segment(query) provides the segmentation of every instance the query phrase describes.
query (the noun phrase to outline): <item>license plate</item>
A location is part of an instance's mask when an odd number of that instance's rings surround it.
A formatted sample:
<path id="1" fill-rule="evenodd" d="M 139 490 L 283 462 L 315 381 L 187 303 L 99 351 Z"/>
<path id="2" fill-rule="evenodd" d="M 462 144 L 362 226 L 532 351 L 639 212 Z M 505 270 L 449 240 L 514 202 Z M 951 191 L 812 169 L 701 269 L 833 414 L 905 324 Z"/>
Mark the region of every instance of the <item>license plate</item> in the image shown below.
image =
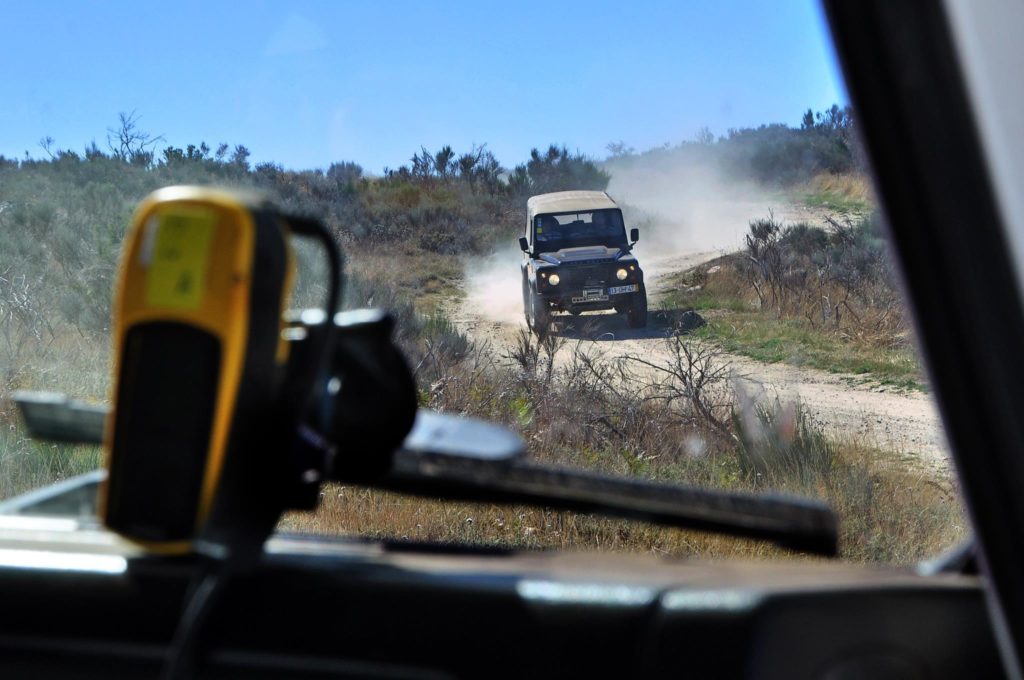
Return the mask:
<path id="1" fill-rule="evenodd" d="M 638 292 L 638 284 L 632 284 L 628 285 L 614 287 L 610 287 L 607 292 L 611 295 L 634 292 Z"/>
<path id="2" fill-rule="evenodd" d="M 584 288 L 582 297 L 573 297 L 571 302 L 576 303 L 606 301 L 609 299 L 603 288 Z"/>

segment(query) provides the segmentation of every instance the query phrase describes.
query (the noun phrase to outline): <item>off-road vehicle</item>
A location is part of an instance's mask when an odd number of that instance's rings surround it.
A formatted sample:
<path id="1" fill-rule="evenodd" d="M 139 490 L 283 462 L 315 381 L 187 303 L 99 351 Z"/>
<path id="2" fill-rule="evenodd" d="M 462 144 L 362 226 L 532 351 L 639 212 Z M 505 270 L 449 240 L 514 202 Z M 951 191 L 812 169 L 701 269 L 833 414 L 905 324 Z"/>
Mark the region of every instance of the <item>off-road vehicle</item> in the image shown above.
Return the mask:
<path id="1" fill-rule="evenodd" d="M 628 241 L 621 210 L 607 193 L 599 191 L 564 191 L 533 196 L 528 201 L 526 232 L 518 241 L 525 255 L 521 266 L 524 311 L 528 326 L 539 334 L 547 332 L 554 312 L 565 312 L 575 315 L 590 311 L 611 310 L 625 314 L 630 328 L 641 328 L 647 325 L 647 300 L 642 270 L 631 251 L 639 236 L 639 229 L 631 228 Z"/>

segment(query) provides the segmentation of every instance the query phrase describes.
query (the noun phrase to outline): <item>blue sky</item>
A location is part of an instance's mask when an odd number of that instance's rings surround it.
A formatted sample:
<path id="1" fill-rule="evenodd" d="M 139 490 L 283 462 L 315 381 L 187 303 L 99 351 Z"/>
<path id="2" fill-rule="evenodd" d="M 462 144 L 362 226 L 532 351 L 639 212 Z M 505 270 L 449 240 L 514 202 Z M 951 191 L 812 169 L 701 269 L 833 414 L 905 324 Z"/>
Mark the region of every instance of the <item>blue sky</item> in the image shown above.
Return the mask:
<path id="1" fill-rule="evenodd" d="M 93 139 L 102 146 L 120 111 L 137 111 L 142 128 L 179 147 L 192 142 L 246 144 L 254 161 L 275 161 L 292 168 L 326 167 L 333 161 L 354 160 L 373 173 L 403 164 L 422 145 L 432 150 L 449 143 L 458 151 L 484 142 L 506 166 L 525 160 L 531 147 L 557 143 L 603 158 L 607 143 L 620 140 L 639 149 L 691 139 L 703 125 L 720 135 L 730 128 L 773 122 L 797 124 L 802 110 L 846 102 L 821 10 L 814 0 L 691 2 L 558 2 L 554 0 L 483 2 L 174 2 L 0 2 L 3 29 L 0 41 L 0 155 L 43 155 L 37 141 L 51 135 L 59 148 L 81 149 Z"/>

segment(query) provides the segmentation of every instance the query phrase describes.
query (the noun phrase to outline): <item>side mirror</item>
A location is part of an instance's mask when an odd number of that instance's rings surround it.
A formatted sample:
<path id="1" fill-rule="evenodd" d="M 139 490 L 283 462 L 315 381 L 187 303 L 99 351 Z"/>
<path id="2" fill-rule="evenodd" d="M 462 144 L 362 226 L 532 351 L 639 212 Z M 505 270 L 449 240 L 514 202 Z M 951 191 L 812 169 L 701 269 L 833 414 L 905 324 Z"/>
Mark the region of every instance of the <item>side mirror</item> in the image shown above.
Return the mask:
<path id="1" fill-rule="evenodd" d="M 518 240 L 520 248 L 524 252 L 528 252 L 529 246 L 526 236 L 521 236 Z"/>
<path id="2" fill-rule="evenodd" d="M 639 239 L 639 228 L 632 228 L 630 231 L 630 239 L 631 243 L 636 243 Z"/>

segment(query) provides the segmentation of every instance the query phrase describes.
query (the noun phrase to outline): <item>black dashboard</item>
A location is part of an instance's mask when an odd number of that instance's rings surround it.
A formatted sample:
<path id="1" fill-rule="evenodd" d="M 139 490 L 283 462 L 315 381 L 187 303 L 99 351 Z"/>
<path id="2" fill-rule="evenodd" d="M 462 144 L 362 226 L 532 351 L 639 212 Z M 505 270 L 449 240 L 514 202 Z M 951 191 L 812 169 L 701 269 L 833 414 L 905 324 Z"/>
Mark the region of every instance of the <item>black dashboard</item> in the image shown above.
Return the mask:
<path id="1" fill-rule="evenodd" d="M 362 678 L 591 677 L 908 678 L 999 677 L 1002 672 L 978 577 L 798 560 L 782 563 L 712 563 L 579 553 L 509 553 L 429 546 L 279 536 L 271 541 L 259 565 L 228 580 L 210 616 L 197 667 L 196 677 L 358 677 Z M 22 517 L 9 519 L 0 544 L 0 677 L 110 677 L 158 677 L 199 565 L 194 558 L 161 558 L 131 554 L 116 538 L 100 530 L 67 531 L 68 525 Z"/>

